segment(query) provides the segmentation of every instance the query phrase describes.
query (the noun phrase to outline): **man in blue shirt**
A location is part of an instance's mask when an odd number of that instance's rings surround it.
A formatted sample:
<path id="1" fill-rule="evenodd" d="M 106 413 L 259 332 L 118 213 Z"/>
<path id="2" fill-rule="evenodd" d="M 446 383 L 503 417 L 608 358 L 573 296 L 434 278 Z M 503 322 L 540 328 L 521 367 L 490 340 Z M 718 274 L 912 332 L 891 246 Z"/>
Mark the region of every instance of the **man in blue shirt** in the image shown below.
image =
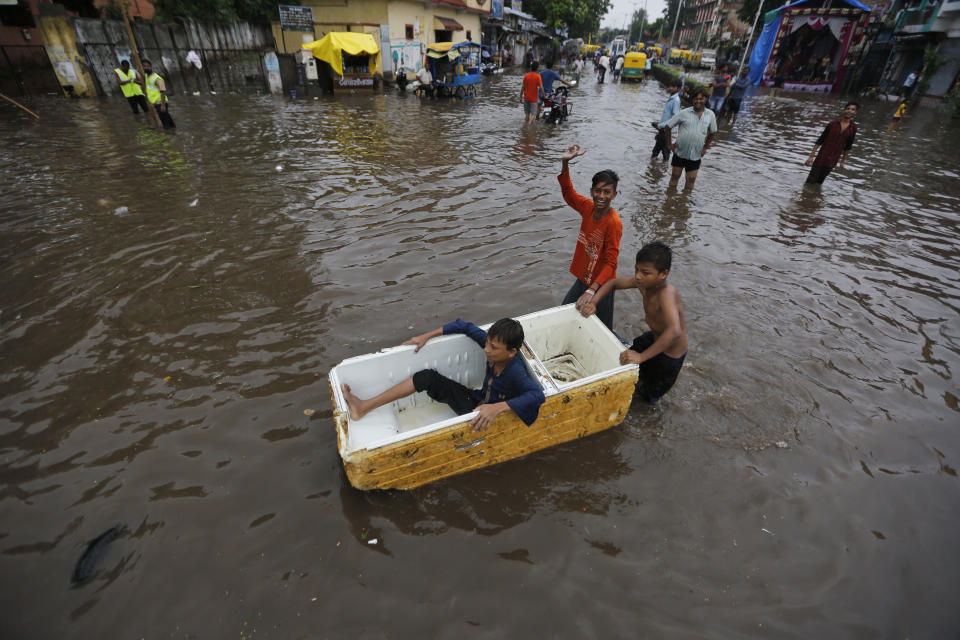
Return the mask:
<path id="1" fill-rule="evenodd" d="M 686 172 L 684 189 L 689 191 L 693 188 L 701 163 L 701 159 L 711 144 L 717 131 L 717 125 L 714 111 L 705 108 L 707 100 L 706 91 L 697 88 L 692 95 L 692 107 L 683 109 L 673 116 L 667 124 L 666 131 L 667 145 L 674 154 L 671 164 L 672 172 L 669 185 L 672 189 L 676 186 L 682 173 Z M 678 130 L 676 144 L 672 141 L 671 127 Z"/>
<path id="2" fill-rule="evenodd" d="M 656 140 L 654 149 L 651 156 L 651 161 L 655 159 L 661 152 L 665 163 L 670 160 L 670 152 L 667 146 L 667 140 L 665 130 L 669 121 L 680 109 L 680 98 L 679 93 L 681 89 L 682 80 L 675 78 L 671 78 L 667 88 L 670 95 L 665 105 L 659 122 L 653 122 L 652 125 L 657 128 Z"/>
<path id="3" fill-rule="evenodd" d="M 543 90 L 545 95 L 550 95 L 553 90 L 553 83 L 558 80 L 562 83 L 568 86 L 573 86 L 573 84 L 563 79 L 558 73 L 553 70 L 553 60 L 548 60 L 546 64 L 546 68 L 540 73 L 543 85 Z"/>
<path id="4" fill-rule="evenodd" d="M 348 404 L 351 419 L 359 420 L 370 411 L 423 390 L 435 401 L 445 403 L 460 416 L 475 411 L 478 415 L 471 421 L 474 431 L 486 430 L 498 415 L 512 410 L 528 427 L 537 419 L 539 410 L 545 399 L 541 387 L 530 376 L 521 358 L 516 358 L 524 338 L 522 326 L 515 320 L 507 318 L 495 322 L 486 333 L 476 325 L 459 319 L 425 334 L 414 337 L 402 344 L 413 344 L 417 353 L 431 337 L 460 333 L 468 336 L 484 349 L 487 363 L 483 384 L 479 390 L 473 390 L 430 369 L 424 369 L 373 398 L 363 400 L 353 394 L 346 383 L 341 387 Z"/>

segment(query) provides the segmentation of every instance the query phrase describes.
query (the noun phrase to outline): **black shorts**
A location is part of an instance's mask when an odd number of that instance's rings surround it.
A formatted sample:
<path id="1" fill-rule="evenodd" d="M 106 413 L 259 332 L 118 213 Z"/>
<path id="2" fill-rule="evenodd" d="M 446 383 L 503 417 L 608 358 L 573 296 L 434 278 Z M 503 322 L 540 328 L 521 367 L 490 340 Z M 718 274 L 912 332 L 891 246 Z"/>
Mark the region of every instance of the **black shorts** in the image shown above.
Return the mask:
<path id="1" fill-rule="evenodd" d="M 445 403 L 458 415 L 466 414 L 475 410 L 479 403 L 474 399 L 472 391 L 465 386 L 440 374 L 436 371 L 431 369 L 417 371 L 413 376 L 413 383 L 417 392 L 426 391 L 429 397 L 435 401 Z"/>
<path id="2" fill-rule="evenodd" d="M 639 365 L 639 376 L 636 390 L 641 398 L 651 403 L 657 402 L 674 385 L 682 366 L 686 354 L 677 358 L 661 353 Z M 651 330 L 634 339 L 630 349 L 640 353 L 654 344 L 656 338 Z"/>
<path id="3" fill-rule="evenodd" d="M 729 98 L 727 101 L 727 108 L 730 113 L 738 113 L 740 109 L 742 99 Z"/>
<path id="4" fill-rule="evenodd" d="M 701 163 L 701 159 L 691 160 L 679 157 L 675 152 L 671 164 L 672 167 L 681 167 L 689 172 L 699 170 Z"/>
<path id="5" fill-rule="evenodd" d="M 808 175 L 806 182 L 808 184 L 822 184 L 832 170 L 832 167 L 817 165 L 813 165 Z"/>

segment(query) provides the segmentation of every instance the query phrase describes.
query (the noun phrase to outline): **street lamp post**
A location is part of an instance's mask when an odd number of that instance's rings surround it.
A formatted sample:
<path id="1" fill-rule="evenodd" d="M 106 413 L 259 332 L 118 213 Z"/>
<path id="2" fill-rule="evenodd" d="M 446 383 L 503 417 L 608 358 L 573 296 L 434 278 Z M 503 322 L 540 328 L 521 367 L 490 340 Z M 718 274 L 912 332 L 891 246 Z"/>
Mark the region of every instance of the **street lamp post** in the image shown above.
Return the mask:
<path id="1" fill-rule="evenodd" d="M 674 42 L 674 37 L 680 13 L 681 13 L 683 5 L 683 0 L 680 0 L 674 22 L 673 29 L 671 35 L 670 41 L 668 44 L 669 47 L 672 47 Z"/>
<path id="2" fill-rule="evenodd" d="M 764 0 L 760 0 L 760 2 L 751 31 L 748 35 L 748 40 L 740 61 L 734 81 L 739 80 L 743 69 L 745 60 L 750 48 L 750 44 L 763 8 Z"/>

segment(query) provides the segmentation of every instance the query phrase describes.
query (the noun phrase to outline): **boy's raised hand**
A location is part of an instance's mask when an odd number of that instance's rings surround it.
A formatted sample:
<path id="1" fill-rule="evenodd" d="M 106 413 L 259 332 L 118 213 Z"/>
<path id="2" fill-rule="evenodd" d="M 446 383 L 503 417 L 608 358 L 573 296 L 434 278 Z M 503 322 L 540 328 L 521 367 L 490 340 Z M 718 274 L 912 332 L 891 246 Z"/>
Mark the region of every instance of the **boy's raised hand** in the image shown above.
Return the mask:
<path id="1" fill-rule="evenodd" d="M 569 147 L 563 155 L 561 159 L 564 162 L 568 162 L 573 159 L 580 156 L 584 155 L 587 151 L 586 149 L 581 149 L 580 145 L 574 144 Z"/>

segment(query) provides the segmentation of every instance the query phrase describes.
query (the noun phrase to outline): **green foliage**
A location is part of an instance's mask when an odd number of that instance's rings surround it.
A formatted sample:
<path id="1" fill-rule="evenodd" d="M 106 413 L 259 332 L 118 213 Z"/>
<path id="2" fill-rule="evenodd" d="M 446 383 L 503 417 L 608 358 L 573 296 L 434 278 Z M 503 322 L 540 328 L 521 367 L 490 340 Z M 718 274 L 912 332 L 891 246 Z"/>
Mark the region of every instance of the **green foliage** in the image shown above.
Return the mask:
<path id="1" fill-rule="evenodd" d="M 171 21 L 176 18 L 181 17 L 199 20 L 218 21 L 241 20 L 259 24 L 267 24 L 273 20 L 279 20 L 278 7 L 280 3 L 275 0 L 153 0 L 156 8 L 156 19 L 162 21 Z M 300 4 L 298 0 L 284 0 L 283 4 Z"/>
<path id="2" fill-rule="evenodd" d="M 101 17 L 105 19 L 114 20 L 123 20 L 124 8 L 125 0 L 112 0 L 108 5 L 101 7 Z"/>
<path id="3" fill-rule="evenodd" d="M 649 23 L 649 18 L 643 9 L 638 9 L 633 12 L 627 38 L 628 43 L 633 43 L 643 39 L 641 32 L 641 26 L 646 30 Z"/>
<path id="4" fill-rule="evenodd" d="M 743 4 L 737 12 L 737 17 L 748 26 L 753 24 L 759 6 L 762 0 L 743 0 Z M 780 6 L 780 2 L 770 2 L 766 0 L 764 6 L 765 11 L 769 11 L 775 9 Z M 762 28 L 763 23 L 762 15 L 757 28 Z"/>
<path id="5" fill-rule="evenodd" d="M 597 31 L 603 17 L 608 11 L 610 7 L 610 0 L 525 0 L 523 4 L 523 10 L 533 15 L 551 28 L 556 28 L 566 24 L 569 30 L 569 37 L 573 38 L 586 36 Z"/>

